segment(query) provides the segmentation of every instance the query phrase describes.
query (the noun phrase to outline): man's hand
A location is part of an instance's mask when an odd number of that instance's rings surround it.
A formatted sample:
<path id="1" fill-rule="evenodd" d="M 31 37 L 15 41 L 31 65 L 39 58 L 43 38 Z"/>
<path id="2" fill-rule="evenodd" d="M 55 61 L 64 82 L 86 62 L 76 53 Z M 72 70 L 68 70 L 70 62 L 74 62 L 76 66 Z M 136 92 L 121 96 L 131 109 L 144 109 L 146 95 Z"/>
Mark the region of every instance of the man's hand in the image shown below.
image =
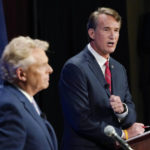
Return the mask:
<path id="1" fill-rule="evenodd" d="M 144 133 L 145 129 L 143 128 L 144 124 L 142 123 L 134 123 L 132 126 L 127 129 L 126 129 L 128 133 L 128 138 L 130 138 L 141 134 Z"/>
<path id="2" fill-rule="evenodd" d="M 120 114 L 124 112 L 124 107 L 122 102 L 119 96 L 111 95 L 110 98 L 110 104 L 112 108 L 115 113 L 119 113 Z"/>

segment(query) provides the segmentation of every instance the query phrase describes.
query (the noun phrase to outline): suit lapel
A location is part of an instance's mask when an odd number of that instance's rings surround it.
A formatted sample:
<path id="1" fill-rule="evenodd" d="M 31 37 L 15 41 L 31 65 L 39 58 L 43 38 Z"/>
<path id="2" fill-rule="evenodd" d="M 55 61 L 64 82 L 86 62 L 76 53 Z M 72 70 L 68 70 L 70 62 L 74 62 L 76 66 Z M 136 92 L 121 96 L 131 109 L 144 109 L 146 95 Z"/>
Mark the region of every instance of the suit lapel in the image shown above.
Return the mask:
<path id="1" fill-rule="evenodd" d="M 25 109 L 26 109 L 37 122 L 41 127 L 45 133 L 46 136 L 48 141 L 49 141 L 49 143 L 51 147 L 52 149 L 53 147 L 53 145 L 51 139 L 50 141 L 49 131 L 48 133 L 47 126 L 46 127 L 45 123 L 42 119 L 38 114 L 35 109 L 29 101 L 26 101 L 24 104 Z"/>
<path id="2" fill-rule="evenodd" d="M 85 54 L 86 52 L 87 57 L 86 57 L 90 68 L 95 75 L 98 80 L 102 86 L 102 88 L 103 86 L 108 96 L 110 96 L 110 93 L 109 88 L 106 87 L 107 83 L 102 72 L 102 71 L 95 58 L 88 49 L 85 49 Z"/>
<path id="3" fill-rule="evenodd" d="M 114 95 L 115 91 L 116 87 L 115 89 L 116 85 L 116 83 L 114 79 L 118 78 L 117 77 L 117 74 L 115 73 L 117 73 L 115 64 L 114 63 L 111 57 L 110 60 L 110 67 L 112 79 L 112 91 Z"/>
<path id="4" fill-rule="evenodd" d="M 51 135 L 52 139 L 51 137 L 53 143 L 53 147 L 55 147 L 52 149 L 57 150 L 58 149 L 57 144 L 57 138 L 55 134 L 55 132 L 53 128 L 48 121 L 44 118 L 42 118 L 45 123 L 45 125 L 46 125 L 50 135 Z"/>
<path id="5" fill-rule="evenodd" d="M 30 114 L 36 122 L 40 125 L 44 132 L 46 136 L 51 148 L 53 149 L 53 145 L 51 139 L 50 141 L 50 137 L 48 133 L 49 133 L 45 124 L 41 117 L 39 116 L 34 107 L 29 101 L 17 88 L 14 87 L 12 88 L 13 87 L 9 88 L 18 99 L 20 103 L 21 102 L 24 106 L 25 110 L 29 113 L 30 113 Z"/>

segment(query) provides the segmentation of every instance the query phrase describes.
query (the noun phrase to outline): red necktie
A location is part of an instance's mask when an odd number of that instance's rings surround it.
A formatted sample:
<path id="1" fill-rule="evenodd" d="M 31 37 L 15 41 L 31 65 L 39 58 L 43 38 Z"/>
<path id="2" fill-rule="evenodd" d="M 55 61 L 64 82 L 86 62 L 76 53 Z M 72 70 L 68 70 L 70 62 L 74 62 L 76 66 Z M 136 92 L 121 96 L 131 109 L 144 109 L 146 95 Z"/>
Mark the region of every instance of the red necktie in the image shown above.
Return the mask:
<path id="1" fill-rule="evenodd" d="M 111 93 L 111 73 L 109 67 L 109 61 L 106 61 L 105 64 L 106 68 L 105 69 L 105 79 L 108 84 L 109 84 L 109 89 Z"/>

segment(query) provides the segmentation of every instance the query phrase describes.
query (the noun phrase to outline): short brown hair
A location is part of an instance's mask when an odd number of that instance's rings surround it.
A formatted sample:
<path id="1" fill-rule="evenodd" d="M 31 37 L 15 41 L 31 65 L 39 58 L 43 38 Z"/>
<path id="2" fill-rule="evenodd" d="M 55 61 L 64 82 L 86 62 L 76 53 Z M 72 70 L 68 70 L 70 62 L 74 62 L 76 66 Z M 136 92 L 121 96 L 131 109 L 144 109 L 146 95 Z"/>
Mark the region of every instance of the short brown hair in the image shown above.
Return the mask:
<path id="1" fill-rule="evenodd" d="M 121 17 L 117 11 L 113 9 L 104 7 L 101 7 L 96 10 L 97 11 L 92 12 L 92 13 L 89 17 L 87 25 L 87 30 L 91 28 L 95 29 L 97 25 L 97 19 L 100 14 L 104 14 L 109 15 L 113 17 L 114 17 L 117 22 L 120 22 L 120 27 L 121 25 Z"/>

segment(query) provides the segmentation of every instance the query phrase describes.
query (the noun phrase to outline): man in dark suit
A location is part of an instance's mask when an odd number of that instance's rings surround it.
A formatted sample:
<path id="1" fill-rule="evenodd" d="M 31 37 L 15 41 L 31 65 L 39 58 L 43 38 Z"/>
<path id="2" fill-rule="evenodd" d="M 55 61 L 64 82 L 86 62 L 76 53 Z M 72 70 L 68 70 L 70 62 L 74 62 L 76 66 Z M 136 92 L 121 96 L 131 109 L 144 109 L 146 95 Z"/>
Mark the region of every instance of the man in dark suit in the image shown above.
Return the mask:
<path id="1" fill-rule="evenodd" d="M 47 42 L 36 39 L 32 39 L 29 37 L 25 37 L 21 36 L 16 38 L 15 38 L 6 46 L 2 55 L 1 62 L 1 76 L 4 80 L 4 84 L 0 91 L 0 150 L 57 150 L 57 141 L 55 133 L 53 128 L 46 119 L 41 117 L 41 112 L 33 97 L 37 93 L 42 90 L 47 88 L 49 84 L 49 75 L 54 71 L 48 63 L 48 58 L 45 52 L 48 48 L 49 44 Z"/>
<path id="2" fill-rule="evenodd" d="M 87 25 L 88 33 L 90 39 L 90 43 L 78 54 L 67 61 L 63 67 L 60 79 L 59 86 L 61 102 L 64 115 L 64 133 L 62 143 L 62 150 L 110 150 L 114 149 L 115 142 L 105 135 L 104 130 L 107 125 L 112 125 L 116 131 L 118 135 L 122 137 L 124 140 L 143 133 L 144 131 L 142 123 L 136 123 L 136 114 L 134 105 L 132 101 L 128 86 L 127 77 L 125 69 L 122 65 L 111 57 L 110 58 L 110 54 L 114 52 L 119 38 L 119 33 L 121 25 L 121 18 L 119 14 L 114 10 L 109 8 L 99 8 L 90 15 L 89 20 Z"/>

